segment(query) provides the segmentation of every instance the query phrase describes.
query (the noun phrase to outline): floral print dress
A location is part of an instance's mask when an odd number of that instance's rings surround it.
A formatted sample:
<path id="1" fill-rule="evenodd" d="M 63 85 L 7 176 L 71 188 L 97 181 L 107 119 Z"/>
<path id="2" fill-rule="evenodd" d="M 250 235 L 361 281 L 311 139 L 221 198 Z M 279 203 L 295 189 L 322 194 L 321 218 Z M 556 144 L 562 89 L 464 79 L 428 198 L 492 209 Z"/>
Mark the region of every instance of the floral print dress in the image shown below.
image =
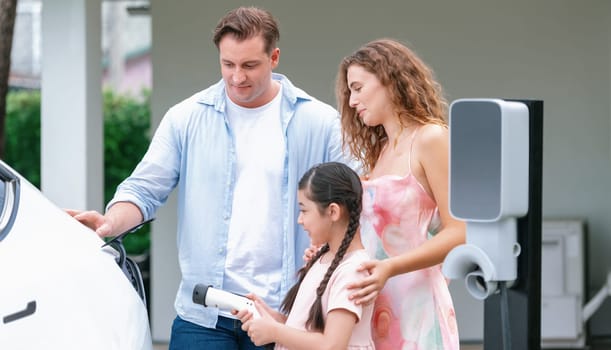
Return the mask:
<path id="1" fill-rule="evenodd" d="M 450 350 L 459 349 L 459 340 L 454 309 L 448 287 L 448 283 L 441 271 L 441 264 L 390 278 L 376 300 L 372 322 L 372 332 L 377 350 L 386 349 L 432 350 L 439 349 Z M 387 175 L 370 180 L 363 180 L 364 195 L 361 222 L 361 231 L 363 242 L 370 256 L 380 260 L 402 254 L 424 243 L 434 231 L 435 226 L 439 224 L 439 217 L 436 204 L 413 175 L 409 172 L 407 176 Z"/>

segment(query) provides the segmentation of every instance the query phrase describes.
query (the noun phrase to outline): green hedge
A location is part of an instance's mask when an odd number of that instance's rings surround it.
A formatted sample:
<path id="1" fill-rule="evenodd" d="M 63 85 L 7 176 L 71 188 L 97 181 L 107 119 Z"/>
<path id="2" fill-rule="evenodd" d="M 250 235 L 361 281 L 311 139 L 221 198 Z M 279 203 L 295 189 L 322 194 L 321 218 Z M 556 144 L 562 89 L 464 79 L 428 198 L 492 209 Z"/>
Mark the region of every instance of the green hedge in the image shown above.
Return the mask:
<path id="1" fill-rule="evenodd" d="M 103 102 L 104 126 L 104 199 L 106 203 L 111 199 L 118 184 L 129 175 L 146 151 L 150 140 L 150 93 L 146 90 L 140 98 L 118 95 L 110 91 L 104 91 Z M 5 161 L 35 186 L 40 187 L 40 93 L 36 91 L 11 91 L 7 96 L 6 135 Z M 127 236 L 124 240 L 124 244 L 129 254 L 141 254 L 147 252 L 150 246 L 150 225 L 145 225 L 142 229 Z"/>
<path id="2" fill-rule="evenodd" d="M 40 95 L 39 91 L 10 91 L 7 95 L 5 127 L 5 162 L 12 167 L 37 187 L 40 188 L 40 156 L 41 152 L 40 141 L 41 132 L 40 107 Z"/>

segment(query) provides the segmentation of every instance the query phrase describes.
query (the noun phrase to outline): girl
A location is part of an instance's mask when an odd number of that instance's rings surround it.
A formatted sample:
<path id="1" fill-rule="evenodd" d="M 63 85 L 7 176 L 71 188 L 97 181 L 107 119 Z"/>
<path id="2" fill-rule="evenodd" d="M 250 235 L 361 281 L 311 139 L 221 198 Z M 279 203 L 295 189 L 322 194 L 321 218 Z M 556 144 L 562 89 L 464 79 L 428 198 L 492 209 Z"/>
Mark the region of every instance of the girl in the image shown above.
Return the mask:
<path id="1" fill-rule="evenodd" d="M 371 274 L 349 287 L 355 290 L 351 297 L 359 305 L 375 302 L 374 316 L 372 321 L 375 346 L 379 349 L 460 349 L 454 310 L 447 283 L 442 273 L 440 264 L 451 249 L 465 241 L 465 224 L 450 216 L 448 206 L 448 131 L 445 119 L 446 102 L 430 68 L 407 47 L 394 40 L 383 39 L 370 42 L 343 60 L 340 65 L 336 90 L 344 138 L 353 155 L 361 161 L 366 172 L 363 183 L 364 193 L 361 226 L 363 242 L 369 253 L 377 259 L 363 264 L 361 268 Z"/>
<path id="2" fill-rule="evenodd" d="M 359 265 L 370 259 L 363 248 L 358 230 L 361 209 L 362 187 L 358 175 L 346 165 L 333 162 L 318 165 L 307 171 L 301 179 L 298 186 L 298 196 L 300 211 L 298 222 L 309 235 L 313 244 L 323 246 L 318 252 L 298 273 L 298 282 L 288 293 L 281 306 L 282 313 L 273 311 L 257 297 L 251 295 L 262 318 L 252 319 L 252 314 L 245 309 L 236 314 L 243 323 L 242 327 L 256 345 L 276 343 L 276 349 L 374 349 L 370 328 L 373 306 L 357 305 L 348 298 L 347 285 L 365 277 L 367 273 L 356 271 Z"/>

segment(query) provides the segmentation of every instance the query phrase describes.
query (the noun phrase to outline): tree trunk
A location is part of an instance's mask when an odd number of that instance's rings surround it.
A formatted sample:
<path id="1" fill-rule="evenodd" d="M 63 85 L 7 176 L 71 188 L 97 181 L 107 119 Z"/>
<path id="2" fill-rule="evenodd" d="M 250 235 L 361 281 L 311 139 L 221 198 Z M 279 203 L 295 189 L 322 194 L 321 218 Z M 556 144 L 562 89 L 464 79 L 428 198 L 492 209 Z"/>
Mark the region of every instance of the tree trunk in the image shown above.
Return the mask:
<path id="1" fill-rule="evenodd" d="M 0 0 L 0 159 L 4 159 L 5 151 L 5 129 L 6 107 L 6 99 L 8 91 L 8 84 L 11 61 L 11 53 L 16 12 L 17 0 Z"/>

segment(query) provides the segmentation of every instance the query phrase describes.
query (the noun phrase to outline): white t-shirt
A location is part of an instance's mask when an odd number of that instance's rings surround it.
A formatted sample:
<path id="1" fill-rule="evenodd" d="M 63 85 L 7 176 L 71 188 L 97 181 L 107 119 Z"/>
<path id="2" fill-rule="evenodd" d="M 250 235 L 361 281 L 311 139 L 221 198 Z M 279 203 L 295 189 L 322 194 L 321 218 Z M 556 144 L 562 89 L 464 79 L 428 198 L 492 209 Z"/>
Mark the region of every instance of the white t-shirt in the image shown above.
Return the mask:
<path id="1" fill-rule="evenodd" d="M 236 149 L 235 188 L 233 194 L 232 212 L 229 229 L 223 288 L 234 293 L 244 294 L 252 292 L 263 298 L 268 305 L 277 308 L 281 301 L 280 292 L 283 238 L 283 215 L 282 184 L 284 180 L 284 166 L 286 146 L 281 123 L 281 88 L 274 99 L 267 104 L 257 108 L 245 108 L 237 105 L 227 98 L 227 115 Z M 227 317 L 234 317 L 228 312 L 220 312 Z"/>

